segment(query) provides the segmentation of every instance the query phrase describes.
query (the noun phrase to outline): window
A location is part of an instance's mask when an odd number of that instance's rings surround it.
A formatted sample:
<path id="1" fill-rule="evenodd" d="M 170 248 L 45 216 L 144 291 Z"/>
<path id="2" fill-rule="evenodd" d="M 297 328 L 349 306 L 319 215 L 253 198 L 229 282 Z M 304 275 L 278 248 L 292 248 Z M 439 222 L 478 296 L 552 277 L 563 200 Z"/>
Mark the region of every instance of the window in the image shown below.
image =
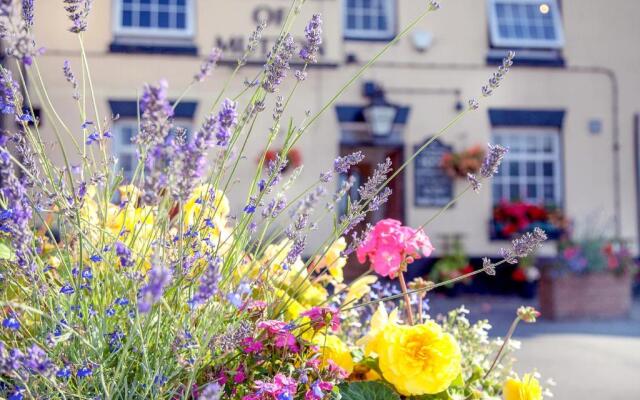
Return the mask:
<path id="1" fill-rule="evenodd" d="M 193 35 L 194 5 L 194 0 L 115 0 L 115 12 L 116 32 L 120 34 L 129 35 L 157 36 L 170 37 L 184 37 Z"/>
<path id="2" fill-rule="evenodd" d="M 494 47 L 511 47 L 545 49 L 560 49 L 564 43 L 564 38 L 561 18 L 557 0 L 489 0 L 489 14 L 491 41 Z"/>
<path id="3" fill-rule="evenodd" d="M 391 39 L 395 34 L 395 0 L 344 0 L 345 10 L 344 15 L 345 37 L 349 39 L 359 39 L 378 40 Z"/>
<path id="4" fill-rule="evenodd" d="M 524 201 L 544 205 L 560 205 L 562 200 L 561 177 L 561 155 L 559 130 L 552 128 L 495 128 L 493 137 L 494 142 L 510 148 L 503 163 L 493 181 L 493 196 L 494 204 L 503 201 Z"/>

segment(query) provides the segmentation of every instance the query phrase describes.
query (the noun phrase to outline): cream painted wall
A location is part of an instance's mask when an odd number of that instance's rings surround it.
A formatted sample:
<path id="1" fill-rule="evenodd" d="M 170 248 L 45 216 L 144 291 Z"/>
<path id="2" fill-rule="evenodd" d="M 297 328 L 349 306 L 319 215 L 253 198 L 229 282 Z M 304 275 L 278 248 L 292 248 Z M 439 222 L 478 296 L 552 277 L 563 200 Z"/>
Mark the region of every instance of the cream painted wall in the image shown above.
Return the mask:
<path id="1" fill-rule="evenodd" d="M 640 52 L 636 44 L 640 36 L 640 0 L 610 0 L 606 5 L 596 0 L 562 0 L 562 10 L 566 41 L 563 51 L 567 66 L 563 68 L 514 67 L 498 92 L 446 134 L 445 139 L 459 149 L 490 140 L 491 131 L 486 108 L 565 109 L 566 113 L 563 132 L 565 205 L 568 216 L 579 221 L 597 213 L 612 219 L 615 210 L 613 142 L 612 89 L 610 75 L 615 75 L 619 90 L 619 124 L 622 234 L 635 245 L 638 239 L 635 151 L 633 141 L 633 116 L 640 112 L 637 95 L 640 91 Z M 460 90 L 463 100 L 478 96 L 480 89 L 494 68 L 485 64 L 489 43 L 485 0 L 443 1 L 441 10 L 428 16 L 418 27 L 434 34 L 434 45 L 425 53 L 415 52 L 409 38 L 401 39 L 376 65 L 363 74 L 362 80 L 375 80 L 390 92 L 389 101 L 412 107 L 404 134 L 408 157 L 413 146 L 446 125 L 456 115 L 453 95 L 393 94 L 402 89 L 443 88 Z M 113 39 L 112 1 L 95 1 L 85 38 L 100 115 L 109 116 L 108 99 L 135 99 L 143 84 L 165 78 L 169 81 L 171 97 L 178 97 L 199 66 L 201 57 L 188 56 L 109 53 L 109 45 Z M 316 111 L 385 43 L 342 41 L 341 1 L 336 0 L 307 0 L 304 12 L 294 26 L 295 37 L 301 38 L 306 19 L 314 12 L 322 12 L 325 20 L 325 53 L 321 62 L 337 67 L 313 68 L 287 114 L 299 122 L 307 109 Z M 61 70 L 63 60 L 69 59 L 79 75 L 78 43 L 75 36 L 63 29 L 68 23 L 59 1 L 42 1 L 36 7 L 36 37 L 48 52 L 38 60 L 52 100 L 66 121 L 78 121 L 73 130 L 78 131 L 81 122 Z M 248 35 L 254 26 L 252 12 L 263 5 L 277 10 L 288 6 L 289 0 L 196 0 L 197 14 L 195 44 L 203 56 L 220 36 L 228 43 L 229 38 Z M 469 194 L 427 229 L 433 237 L 449 232 L 463 232 L 467 249 L 473 255 L 494 254 L 503 243 L 487 240 L 491 200 L 490 188 L 488 184 L 479 195 Z M 334 110 L 329 110 L 299 143 L 305 162 L 305 172 L 293 190 L 302 190 L 324 170 L 330 167 L 339 147 L 339 129 Z M 185 98 L 199 102 L 195 124 L 204 119 L 212 100 L 232 70 L 225 66 L 218 69 L 212 78 L 192 88 Z M 405 175 L 407 224 L 419 225 L 438 210 L 413 207 L 412 168 Z M 422 9 L 424 1 L 398 0 L 399 26 L 407 25 Z M 254 168 L 255 159 L 264 142 L 255 139 L 242 163 L 239 178 L 246 182 Z M 359 83 L 345 92 L 339 103 L 365 104 Z M 250 65 L 240 71 L 239 80 L 228 89 L 231 94 L 239 92 L 243 78 L 259 73 L 260 65 Z M 246 189 L 237 184 L 232 197 L 239 213 Z M 604 128 L 598 136 L 589 133 L 588 124 L 591 119 L 601 119 Z M 266 137 L 269 118 L 263 118 L 264 124 L 256 127 L 254 135 Z M 45 116 L 44 129 L 52 139 L 51 130 L 56 120 Z M 291 76 L 282 91 L 286 94 L 294 81 Z M 276 37 L 278 29 L 268 28 L 267 37 Z M 346 55 L 354 55 L 357 63 L 345 63 Z M 59 147 L 52 145 L 51 152 L 60 160 Z"/>

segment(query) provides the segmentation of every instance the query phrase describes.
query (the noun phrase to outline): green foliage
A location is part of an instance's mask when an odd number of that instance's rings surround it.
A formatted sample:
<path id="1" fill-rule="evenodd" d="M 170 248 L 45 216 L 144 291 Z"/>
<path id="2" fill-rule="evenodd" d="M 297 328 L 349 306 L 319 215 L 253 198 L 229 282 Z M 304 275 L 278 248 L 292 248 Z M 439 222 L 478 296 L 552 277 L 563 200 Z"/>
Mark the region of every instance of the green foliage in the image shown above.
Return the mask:
<path id="1" fill-rule="evenodd" d="M 400 396 L 387 384 L 380 382 L 353 382 L 349 383 L 346 383 L 339 385 L 341 400 L 400 400 Z"/>
<path id="2" fill-rule="evenodd" d="M 461 240 L 458 238 L 454 238 L 449 250 L 444 257 L 435 263 L 429 275 L 429 279 L 432 281 L 437 282 L 451 279 L 458 271 L 469 264 L 469 261 L 464 250 Z M 451 287 L 455 284 L 451 283 L 446 286 Z"/>

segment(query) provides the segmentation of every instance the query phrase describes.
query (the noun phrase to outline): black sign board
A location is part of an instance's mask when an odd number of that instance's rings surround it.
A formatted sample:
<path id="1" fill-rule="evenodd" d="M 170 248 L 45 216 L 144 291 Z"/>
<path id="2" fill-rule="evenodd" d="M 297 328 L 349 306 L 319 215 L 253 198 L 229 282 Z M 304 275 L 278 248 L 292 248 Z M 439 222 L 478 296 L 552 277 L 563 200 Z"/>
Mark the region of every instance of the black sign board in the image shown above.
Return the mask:
<path id="1" fill-rule="evenodd" d="M 441 168 L 441 161 L 443 156 L 452 151 L 452 147 L 443 144 L 440 140 L 436 139 L 424 150 L 416 157 L 414 167 L 415 205 L 419 207 L 442 207 L 452 200 L 453 196 L 453 179 L 447 175 L 445 171 Z M 415 146 L 415 152 L 422 146 Z"/>

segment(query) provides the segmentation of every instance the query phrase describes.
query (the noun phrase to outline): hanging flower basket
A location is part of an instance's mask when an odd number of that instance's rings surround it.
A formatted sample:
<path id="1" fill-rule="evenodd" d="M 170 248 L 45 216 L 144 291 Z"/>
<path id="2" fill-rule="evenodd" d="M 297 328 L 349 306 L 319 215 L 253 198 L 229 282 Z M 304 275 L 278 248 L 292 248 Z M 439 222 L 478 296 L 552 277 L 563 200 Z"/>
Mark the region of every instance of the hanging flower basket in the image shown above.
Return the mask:
<path id="1" fill-rule="evenodd" d="M 444 155 L 441 160 L 441 166 L 448 175 L 453 178 L 459 178 L 466 179 L 468 174 L 475 174 L 479 171 L 485 156 L 485 151 L 482 146 L 477 145 L 458 153 L 452 152 Z"/>

